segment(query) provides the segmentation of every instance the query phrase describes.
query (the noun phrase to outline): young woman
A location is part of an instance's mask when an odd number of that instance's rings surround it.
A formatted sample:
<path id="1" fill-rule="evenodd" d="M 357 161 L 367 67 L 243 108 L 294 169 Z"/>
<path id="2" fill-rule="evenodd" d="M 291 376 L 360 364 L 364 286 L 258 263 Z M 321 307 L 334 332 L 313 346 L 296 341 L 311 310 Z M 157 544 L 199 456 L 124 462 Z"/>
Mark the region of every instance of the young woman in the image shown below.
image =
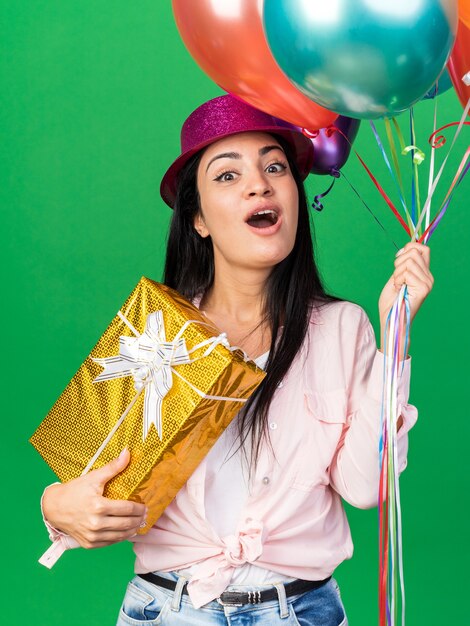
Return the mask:
<path id="1" fill-rule="evenodd" d="M 375 507 L 378 497 L 378 449 L 384 354 L 378 350 L 370 322 L 361 308 L 325 294 L 314 261 L 308 208 L 302 181 L 308 174 L 314 157 L 311 141 L 285 124 L 227 95 L 202 104 L 186 121 L 182 130 L 182 153 L 165 174 L 161 188 L 162 197 L 174 210 L 167 248 L 165 282 L 191 300 L 267 373 L 265 380 L 151 530 L 145 536 L 135 535 L 146 514 L 140 503 L 107 500 L 102 495 L 105 482 L 125 468 L 130 458 L 127 450 L 109 464 L 69 483 L 50 486 L 43 496 L 43 511 L 52 538 L 61 537 L 66 546 L 101 547 L 127 538 L 135 543 L 137 576 L 129 583 L 117 625 L 160 624 L 171 626 L 243 624 L 340 626 L 348 623 L 336 583 L 331 576 L 337 565 L 352 555 L 352 542 L 341 498 L 358 507 Z M 396 256 L 394 272 L 381 293 L 379 307 L 382 338 L 386 317 L 401 286 L 407 283 L 412 318 L 432 288 L 428 247 L 411 242 Z M 405 469 L 409 431 L 416 419 L 416 409 L 407 404 L 410 370 L 409 358 L 401 354 L 404 361 L 399 387 L 400 415 L 398 419 L 399 469 Z"/>

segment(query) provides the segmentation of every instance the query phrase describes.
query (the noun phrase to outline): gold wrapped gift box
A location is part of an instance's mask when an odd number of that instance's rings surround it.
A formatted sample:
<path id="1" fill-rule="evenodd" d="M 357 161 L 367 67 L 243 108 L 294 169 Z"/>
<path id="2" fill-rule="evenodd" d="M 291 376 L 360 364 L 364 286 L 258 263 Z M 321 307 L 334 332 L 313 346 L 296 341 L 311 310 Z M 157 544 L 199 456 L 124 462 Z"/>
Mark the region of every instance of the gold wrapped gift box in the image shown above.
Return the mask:
<path id="1" fill-rule="evenodd" d="M 104 496 L 116 499 L 129 499 L 145 503 L 148 508 L 147 525 L 139 531 L 144 534 L 157 520 L 243 405 L 263 379 L 264 373 L 239 350 L 229 350 L 219 332 L 197 309 L 174 290 L 143 277 L 30 440 L 63 483 L 114 460 L 127 445 L 132 455 L 127 468 L 106 485 Z M 162 310 L 164 340 L 162 345 L 173 360 L 171 366 L 143 369 L 131 361 L 121 377 L 107 376 L 107 372 L 115 369 L 122 346 L 132 353 L 132 344 L 147 328 L 149 315 Z M 156 387 L 165 382 L 171 386 L 161 401 L 161 439 L 155 425 L 150 425 L 145 437 L 144 420 L 145 405 L 155 393 L 154 372 L 161 375 Z M 192 362 L 186 363 L 178 356 L 185 346 Z M 154 357 L 159 351 L 155 345 L 147 348 Z"/>

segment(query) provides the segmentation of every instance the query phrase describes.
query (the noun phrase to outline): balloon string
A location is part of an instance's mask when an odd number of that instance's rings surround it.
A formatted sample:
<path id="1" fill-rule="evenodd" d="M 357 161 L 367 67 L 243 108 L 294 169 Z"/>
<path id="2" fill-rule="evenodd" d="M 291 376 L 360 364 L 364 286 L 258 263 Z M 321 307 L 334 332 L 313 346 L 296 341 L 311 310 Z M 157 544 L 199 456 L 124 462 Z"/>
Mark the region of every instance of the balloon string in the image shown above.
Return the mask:
<path id="1" fill-rule="evenodd" d="M 357 157 L 363 166 L 372 181 L 385 201 L 408 235 L 411 239 L 411 230 L 403 219 L 393 203 L 388 196 L 380 184 L 358 153 L 355 151 Z"/>
<path id="2" fill-rule="evenodd" d="M 452 183 L 444 200 L 440 210 L 423 234 L 420 238 L 419 242 L 427 242 L 435 230 L 447 210 L 455 191 L 460 184 L 470 168 L 470 162 L 466 163 L 470 156 L 470 146 L 466 152 L 462 160 Z"/>
<path id="3" fill-rule="evenodd" d="M 405 198 L 405 194 L 397 150 L 393 136 L 390 120 L 387 118 L 383 121 L 385 121 L 385 125 L 386 133 L 394 165 L 399 187 L 401 197 Z M 413 218 L 409 216 L 408 211 L 405 204 L 404 204 L 406 216 L 408 220 L 408 225 L 410 226 L 410 230 L 413 226 Z M 406 148 L 403 141 L 403 143 L 402 149 Z"/>
<path id="4" fill-rule="evenodd" d="M 407 225 L 393 203 L 390 199 L 357 151 L 353 149 L 356 156 L 364 168 L 381 195 L 399 222 L 410 237 L 412 241 L 425 242 L 434 231 L 447 209 L 452 196 L 454 187 L 456 188 L 468 171 L 468 165 L 464 170 L 457 183 L 456 180 L 462 170 L 465 162 L 468 157 L 466 153 L 442 206 L 438 214 L 431 222 L 424 232 L 424 233 L 418 236 L 423 219 L 429 211 L 429 207 L 438 182 L 441 177 L 448 159 L 462 128 L 464 124 L 470 124 L 464 121 L 467 114 L 470 108 L 470 98 L 465 108 L 460 122 L 447 125 L 443 128 L 457 124 L 458 126 L 453 139 L 449 150 L 434 180 L 430 181 L 430 187 L 426 201 L 423 210 L 420 215 L 416 225 L 413 224 L 413 234 Z M 372 214 L 381 227 L 385 230 L 381 224 L 345 176 L 348 183 L 366 207 L 368 211 Z M 352 147 L 351 140 L 338 128 L 332 125 L 331 132 L 335 131 L 340 133 Z M 438 131 L 434 131 L 430 139 L 435 136 Z"/>
<path id="5" fill-rule="evenodd" d="M 392 160 L 393 160 L 400 188 L 403 196 L 405 195 L 403 189 L 403 183 L 402 179 L 401 172 L 398 160 L 398 156 L 395 143 L 392 132 L 390 121 L 390 119 L 386 118 L 384 119 L 387 137 L 392 154 Z"/>
<path id="6" fill-rule="evenodd" d="M 374 123 L 370 120 L 370 125 L 375 138 L 383 158 L 388 169 L 392 179 L 395 185 L 402 205 L 408 220 L 411 227 L 409 213 L 407 208 L 403 190 L 400 186 L 394 173 L 388 157 L 379 135 Z"/>
<path id="7" fill-rule="evenodd" d="M 385 468 L 385 462 L 387 451 L 386 446 L 383 455 L 383 461 L 380 474 L 379 497 L 379 626 L 386 626 L 385 619 L 386 585 L 386 578 L 387 564 L 386 562 L 388 546 L 387 527 L 383 520 L 387 518 L 386 506 L 387 508 L 386 486 L 384 490 L 384 484 L 386 479 Z"/>
<path id="8" fill-rule="evenodd" d="M 352 148 L 352 144 L 348 137 L 338 127 L 334 126 L 330 130 L 339 132 L 348 142 L 353 150 L 356 156 L 359 160 L 368 174 L 374 184 L 397 219 L 404 229 L 407 234 L 411 239 L 411 230 L 403 219 L 399 212 L 384 190 L 380 184 L 356 150 Z"/>
<path id="9" fill-rule="evenodd" d="M 380 480 L 379 491 L 379 626 L 396 626 L 399 599 L 401 602 L 401 624 L 405 625 L 405 593 L 403 568 L 402 525 L 400 499 L 397 433 L 397 421 L 400 411 L 397 392 L 400 373 L 399 363 L 401 353 L 406 354 L 409 339 L 410 309 L 407 288 L 403 285 L 388 315 L 384 331 L 383 349 L 384 355 L 384 366 L 381 416 L 380 420 L 381 434 L 379 441 Z"/>
<path id="10" fill-rule="evenodd" d="M 412 209 L 411 218 L 407 219 L 412 230 L 416 221 L 416 204 L 418 204 L 418 211 L 420 206 L 419 195 L 418 173 L 417 166 L 424 160 L 425 156 L 424 153 L 415 146 L 416 141 L 414 132 L 413 117 L 413 110 L 410 109 L 412 128 L 411 141 L 411 145 L 406 146 L 402 132 L 396 118 L 391 118 L 399 140 L 401 151 L 401 155 L 406 156 L 410 151 L 414 170 L 412 168 Z M 395 149 L 394 144 L 392 149 Z"/>
<path id="11" fill-rule="evenodd" d="M 320 194 L 314 196 L 312 207 L 313 208 L 319 212 L 323 210 L 324 206 L 320 200 L 328 195 L 332 189 L 338 177 L 339 176 L 334 176 L 332 183 L 330 185 L 326 191 Z"/>
<path id="12" fill-rule="evenodd" d="M 470 156 L 470 146 L 468 146 L 466 151 L 463 156 L 456 173 L 452 182 L 443 201 L 443 205 L 447 201 L 449 197 L 460 183 L 467 171 L 468 165 L 464 172 L 462 173 L 464 169 L 466 163 Z M 457 180 L 460 175 L 460 178 L 457 182 Z"/>
<path id="13" fill-rule="evenodd" d="M 397 136 L 400 145 L 401 155 L 404 156 L 411 152 L 412 163 L 411 182 L 412 191 L 411 200 L 411 217 L 405 205 L 404 207 L 406 217 L 411 230 L 413 230 L 416 222 L 416 217 L 417 211 L 419 216 L 421 205 L 419 191 L 418 164 L 419 166 L 426 156 L 416 145 L 416 138 L 414 130 L 414 126 L 413 109 L 410 110 L 411 144 L 406 146 L 403 134 L 396 118 L 385 119 L 385 127 L 391 153 L 399 182 L 400 194 L 403 198 L 406 195 L 404 190 L 399 157 L 397 148 L 393 137 L 392 124 Z"/>
<path id="14" fill-rule="evenodd" d="M 419 220 L 421 213 L 421 199 L 420 195 L 419 172 L 418 168 L 419 162 L 416 158 L 416 138 L 413 108 L 410 108 L 410 124 L 411 146 L 411 164 L 412 168 L 411 170 L 412 192 L 412 220 L 414 225 L 417 219 Z M 395 123 L 397 123 L 395 119 Z"/>
<path id="15" fill-rule="evenodd" d="M 470 125 L 470 122 L 466 121 L 452 122 L 445 125 L 434 131 L 428 140 L 429 144 L 434 148 L 439 148 L 445 145 L 447 139 L 442 135 L 436 137 L 437 133 L 441 132 L 445 129 L 453 126 Z"/>
<path id="16" fill-rule="evenodd" d="M 342 170 L 342 176 L 346 181 L 352 190 L 362 203 L 363 205 L 370 214 L 381 228 L 387 236 L 388 238 L 398 251 L 399 247 L 391 237 L 389 233 L 381 222 L 364 200 L 358 191 L 349 180 L 345 174 Z"/>
<path id="17" fill-rule="evenodd" d="M 435 151 L 436 150 L 431 149 L 428 184 L 428 197 L 431 192 L 434 180 Z M 433 132 L 432 136 L 434 136 L 436 132 L 437 124 L 437 104 L 438 100 L 436 97 L 434 104 L 433 128 Z M 430 220 L 431 205 L 432 195 L 426 210 L 425 225 L 425 230 L 427 230 L 429 226 Z M 436 90 L 438 87 L 438 83 L 436 83 Z"/>
<path id="18" fill-rule="evenodd" d="M 418 239 L 417 234 L 418 230 L 425 215 L 429 204 L 430 203 L 439 181 L 442 175 L 450 155 L 455 145 L 456 141 L 459 136 L 465 122 L 465 120 L 470 108 L 470 97 L 464 110 L 460 121 L 456 130 L 450 147 L 445 158 L 444 159 L 434 180 L 425 203 L 423 212 L 416 226 L 412 236 L 412 240 Z"/>

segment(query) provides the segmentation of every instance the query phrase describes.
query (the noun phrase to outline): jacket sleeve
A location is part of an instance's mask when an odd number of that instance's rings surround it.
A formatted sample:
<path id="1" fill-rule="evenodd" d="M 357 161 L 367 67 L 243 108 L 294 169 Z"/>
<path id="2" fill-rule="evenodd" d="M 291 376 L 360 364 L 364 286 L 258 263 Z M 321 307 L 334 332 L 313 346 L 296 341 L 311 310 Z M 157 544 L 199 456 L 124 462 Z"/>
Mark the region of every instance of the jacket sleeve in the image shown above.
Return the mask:
<path id="1" fill-rule="evenodd" d="M 357 328 L 352 332 L 344 333 L 342 338 L 348 399 L 346 422 L 330 468 L 330 485 L 351 505 L 361 508 L 370 508 L 378 505 L 379 478 L 380 474 L 379 461 L 379 444 L 381 433 L 382 394 L 384 385 L 384 355 L 377 349 L 375 336 L 371 323 L 362 309 Z M 417 420 L 417 409 L 408 403 L 410 379 L 411 358 L 407 358 L 399 367 L 398 400 L 398 415 L 402 417 L 403 422 L 397 436 L 398 468 L 401 473 L 407 465 L 408 441 L 408 432 Z"/>
<path id="2" fill-rule="evenodd" d="M 53 566 L 66 550 L 80 547 L 79 543 L 72 537 L 53 527 L 45 518 L 43 507 L 43 501 L 44 495 L 49 485 L 43 492 L 40 503 L 42 518 L 47 530 L 49 534 L 49 538 L 52 542 L 50 546 L 39 560 L 39 563 L 49 569 L 53 567 Z"/>

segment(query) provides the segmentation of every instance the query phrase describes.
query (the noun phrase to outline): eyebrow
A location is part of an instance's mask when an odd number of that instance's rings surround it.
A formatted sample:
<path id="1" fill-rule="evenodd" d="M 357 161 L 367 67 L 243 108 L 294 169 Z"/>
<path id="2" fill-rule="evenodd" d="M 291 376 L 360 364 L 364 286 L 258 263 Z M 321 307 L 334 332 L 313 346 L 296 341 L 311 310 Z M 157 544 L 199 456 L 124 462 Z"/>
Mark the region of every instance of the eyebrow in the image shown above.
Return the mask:
<path id="1" fill-rule="evenodd" d="M 213 162 L 218 159 L 224 158 L 237 159 L 242 159 L 242 154 L 235 152 L 227 152 L 216 155 L 209 162 L 206 168 L 206 173 Z M 276 144 L 271 145 L 267 145 L 260 148 L 258 152 L 260 156 L 264 156 L 271 151 L 276 149 L 281 150 L 283 153 L 284 151 L 281 146 Z"/>

